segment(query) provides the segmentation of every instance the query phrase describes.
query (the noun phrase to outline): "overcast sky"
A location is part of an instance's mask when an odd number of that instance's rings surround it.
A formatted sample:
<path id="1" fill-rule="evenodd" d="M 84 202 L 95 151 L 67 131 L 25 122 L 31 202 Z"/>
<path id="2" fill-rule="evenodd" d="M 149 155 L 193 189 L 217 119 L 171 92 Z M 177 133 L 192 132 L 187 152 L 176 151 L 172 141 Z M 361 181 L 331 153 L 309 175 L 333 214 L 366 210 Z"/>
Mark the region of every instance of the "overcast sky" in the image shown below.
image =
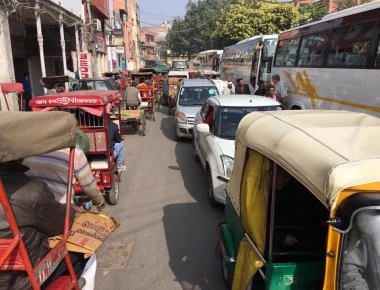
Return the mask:
<path id="1" fill-rule="evenodd" d="M 185 12 L 185 7 L 188 0 L 139 0 L 141 26 L 152 26 L 149 24 L 157 25 L 161 24 L 164 20 L 170 21 L 177 16 L 184 16 Z"/>

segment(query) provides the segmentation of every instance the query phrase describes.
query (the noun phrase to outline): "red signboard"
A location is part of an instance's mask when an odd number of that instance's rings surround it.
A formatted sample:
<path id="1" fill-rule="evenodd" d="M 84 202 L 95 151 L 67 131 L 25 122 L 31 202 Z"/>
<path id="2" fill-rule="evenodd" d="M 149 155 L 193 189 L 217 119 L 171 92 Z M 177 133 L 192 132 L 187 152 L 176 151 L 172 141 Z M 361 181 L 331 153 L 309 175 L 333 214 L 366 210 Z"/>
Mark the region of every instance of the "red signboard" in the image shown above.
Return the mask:
<path id="1" fill-rule="evenodd" d="M 91 54 L 87 52 L 80 52 L 79 57 L 80 79 L 81 78 L 91 78 L 92 76 L 91 56 Z"/>

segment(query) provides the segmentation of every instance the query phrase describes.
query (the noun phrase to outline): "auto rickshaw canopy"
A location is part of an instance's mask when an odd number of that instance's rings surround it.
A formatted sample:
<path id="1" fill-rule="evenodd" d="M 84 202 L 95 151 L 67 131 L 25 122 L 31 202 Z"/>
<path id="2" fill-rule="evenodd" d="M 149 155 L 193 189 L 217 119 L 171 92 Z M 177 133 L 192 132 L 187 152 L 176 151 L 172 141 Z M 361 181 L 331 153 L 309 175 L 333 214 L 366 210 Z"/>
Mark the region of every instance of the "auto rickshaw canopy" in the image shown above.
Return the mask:
<path id="1" fill-rule="evenodd" d="M 119 92 L 114 90 L 87 90 L 85 91 L 74 91 L 65 93 L 53 94 L 34 98 L 30 101 L 30 105 L 33 111 L 49 111 L 53 110 L 58 107 L 75 108 L 80 108 L 94 115 L 101 116 L 104 112 L 109 113 L 112 105 L 118 103 L 122 101 L 122 99 Z"/>
<path id="2" fill-rule="evenodd" d="M 0 162 L 5 162 L 12 161 L 61 149 L 71 147 L 75 147 L 76 129 L 76 120 L 70 113 L 62 112 L 46 112 L 42 113 L 26 112 L 16 112 L 0 112 Z"/>
<path id="3" fill-rule="evenodd" d="M 342 190 L 356 186 L 363 185 L 380 181 L 380 138 L 376 138 L 380 131 L 380 119 L 366 114 L 343 111 L 324 110 L 308 111 L 294 111 L 254 112 L 244 117 L 239 125 L 236 136 L 236 147 L 234 167 L 230 182 L 227 187 L 229 194 L 238 213 L 240 212 L 240 189 L 247 148 L 251 148 L 272 160 L 287 171 L 306 187 L 330 210 L 334 209 L 339 195 Z"/>

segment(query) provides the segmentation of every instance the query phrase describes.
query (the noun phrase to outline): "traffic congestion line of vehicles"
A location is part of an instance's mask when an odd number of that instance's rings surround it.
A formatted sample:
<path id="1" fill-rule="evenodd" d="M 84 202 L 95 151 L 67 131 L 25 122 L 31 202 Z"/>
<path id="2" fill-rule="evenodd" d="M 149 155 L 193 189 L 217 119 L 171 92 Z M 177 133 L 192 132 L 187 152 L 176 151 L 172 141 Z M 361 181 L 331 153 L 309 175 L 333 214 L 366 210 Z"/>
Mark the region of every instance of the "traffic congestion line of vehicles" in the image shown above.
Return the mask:
<path id="1" fill-rule="evenodd" d="M 269 84 L 271 75 L 278 74 L 288 93 L 287 108 L 296 110 L 305 109 L 342 109 L 352 111 L 365 112 L 379 117 L 380 108 L 378 86 L 378 80 L 380 76 L 380 37 L 378 26 L 380 19 L 380 0 L 369 3 L 327 15 L 320 21 L 312 23 L 281 32 L 277 35 L 271 35 L 255 36 L 224 49 L 220 66 L 221 79 L 227 81 L 234 81 L 238 78 L 242 78 L 248 85 L 252 94 L 262 87 Z"/>

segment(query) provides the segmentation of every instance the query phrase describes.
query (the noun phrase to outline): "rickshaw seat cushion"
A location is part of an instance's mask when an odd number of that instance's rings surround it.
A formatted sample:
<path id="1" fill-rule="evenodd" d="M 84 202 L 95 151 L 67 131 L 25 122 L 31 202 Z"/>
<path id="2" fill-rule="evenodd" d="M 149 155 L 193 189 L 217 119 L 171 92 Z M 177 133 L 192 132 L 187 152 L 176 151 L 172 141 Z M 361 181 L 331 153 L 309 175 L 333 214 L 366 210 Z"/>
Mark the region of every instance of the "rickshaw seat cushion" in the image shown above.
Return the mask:
<path id="1" fill-rule="evenodd" d="M 13 266 L 24 266 L 24 263 L 18 247 L 16 247 L 5 261 L 4 266 L 8 266 L 12 267 Z M 0 245 L 0 256 L 1 256 L 5 253 L 9 246 L 10 245 Z M 11 241 L 10 239 L 9 241 Z"/>
<path id="2" fill-rule="evenodd" d="M 108 169 L 108 164 L 107 159 L 103 159 L 105 160 L 99 160 L 91 161 L 90 164 L 91 169 L 93 170 Z"/>
<path id="3" fill-rule="evenodd" d="M 67 289 L 71 289 L 71 287 L 69 288 L 68 286 L 72 285 L 72 280 L 70 276 L 60 276 L 45 288 L 47 290 L 52 290 Z"/>
<path id="4" fill-rule="evenodd" d="M 149 102 L 141 102 L 140 107 L 141 109 L 145 108 L 149 108 Z"/>

